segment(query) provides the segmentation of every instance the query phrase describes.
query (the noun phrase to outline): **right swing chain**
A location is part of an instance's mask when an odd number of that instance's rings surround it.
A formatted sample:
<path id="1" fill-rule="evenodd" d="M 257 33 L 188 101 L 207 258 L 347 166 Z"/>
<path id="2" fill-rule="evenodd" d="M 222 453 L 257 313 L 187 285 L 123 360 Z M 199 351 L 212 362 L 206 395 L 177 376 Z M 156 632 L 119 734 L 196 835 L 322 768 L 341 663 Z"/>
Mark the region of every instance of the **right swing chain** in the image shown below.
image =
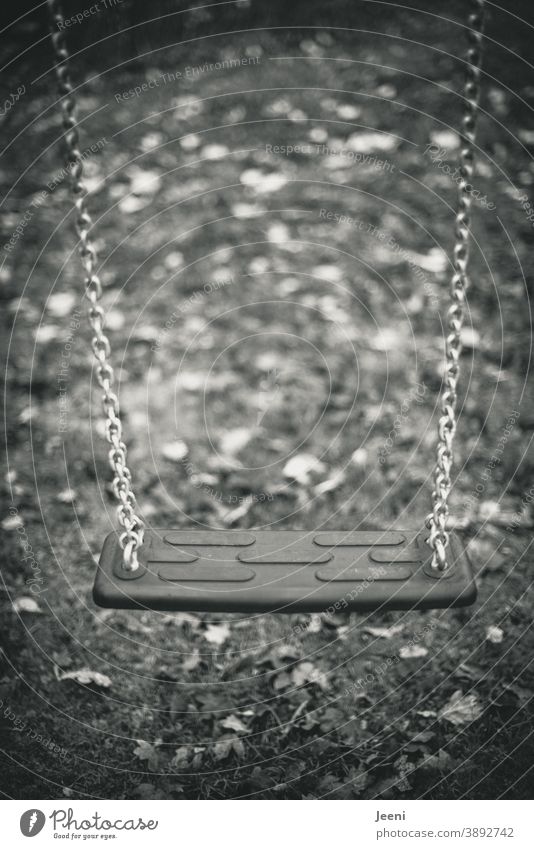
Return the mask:
<path id="1" fill-rule="evenodd" d="M 437 459 L 433 475 L 432 510 L 426 521 L 429 532 L 428 542 L 433 550 L 432 567 L 442 573 L 447 567 L 447 550 L 449 539 L 447 524 L 449 512 L 448 500 L 452 485 L 451 476 L 453 461 L 453 442 L 456 430 L 457 387 L 460 369 L 461 335 L 465 312 L 465 295 L 468 284 L 467 268 L 469 253 L 470 223 L 470 212 L 472 201 L 472 187 L 471 182 L 474 170 L 475 132 L 480 89 L 481 48 L 484 22 L 485 0 L 471 0 L 474 7 L 468 18 L 468 41 L 466 78 L 464 90 L 465 111 L 462 123 L 458 207 L 455 220 L 454 271 L 451 281 L 451 304 L 447 313 L 446 366 L 440 403 L 441 413 L 438 425 Z"/>

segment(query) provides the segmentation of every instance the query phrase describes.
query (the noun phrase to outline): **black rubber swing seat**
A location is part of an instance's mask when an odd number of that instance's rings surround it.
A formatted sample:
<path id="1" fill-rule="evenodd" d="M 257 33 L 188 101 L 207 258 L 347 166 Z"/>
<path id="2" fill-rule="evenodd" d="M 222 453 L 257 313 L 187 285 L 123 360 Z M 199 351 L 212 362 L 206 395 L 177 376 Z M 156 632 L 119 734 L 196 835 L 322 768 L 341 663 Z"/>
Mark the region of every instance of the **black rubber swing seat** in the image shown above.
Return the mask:
<path id="1" fill-rule="evenodd" d="M 392 609 L 431 609 L 466 606 L 475 600 L 476 590 L 468 557 L 458 537 L 451 533 L 449 550 L 449 566 L 445 574 L 431 569 L 432 551 L 425 541 L 426 533 L 411 531 L 295 531 L 187 530 L 146 530 L 144 543 L 139 552 L 140 567 L 134 572 L 125 572 L 117 534 L 111 533 L 105 540 L 92 594 L 98 606 L 124 609 L 257 613 L 316 612 L 330 610 L 366 611 Z"/>

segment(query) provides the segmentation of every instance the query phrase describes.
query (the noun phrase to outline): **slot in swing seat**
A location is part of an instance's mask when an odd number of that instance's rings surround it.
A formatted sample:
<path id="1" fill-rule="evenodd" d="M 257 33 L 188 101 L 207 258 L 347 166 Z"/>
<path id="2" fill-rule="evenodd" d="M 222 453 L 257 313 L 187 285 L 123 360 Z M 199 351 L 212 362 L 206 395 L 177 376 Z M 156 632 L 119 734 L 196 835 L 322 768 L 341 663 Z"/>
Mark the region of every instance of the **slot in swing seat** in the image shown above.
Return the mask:
<path id="1" fill-rule="evenodd" d="M 138 552 L 139 566 L 134 572 L 125 571 L 122 552 L 117 533 L 111 533 L 105 541 L 94 585 L 94 600 L 99 606 L 124 609 L 256 613 L 321 612 L 329 609 L 353 611 L 428 609 L 467 606 L 475 600 L 476 591 L 468 557 L 458 537 L 451 533 L 448 570 L 444 573 L 431 568 L 432 550 L 425 541 L 427 533 L 411 531 L 293 531 L 189 530 L 146 530 L 143 545 Z"/>

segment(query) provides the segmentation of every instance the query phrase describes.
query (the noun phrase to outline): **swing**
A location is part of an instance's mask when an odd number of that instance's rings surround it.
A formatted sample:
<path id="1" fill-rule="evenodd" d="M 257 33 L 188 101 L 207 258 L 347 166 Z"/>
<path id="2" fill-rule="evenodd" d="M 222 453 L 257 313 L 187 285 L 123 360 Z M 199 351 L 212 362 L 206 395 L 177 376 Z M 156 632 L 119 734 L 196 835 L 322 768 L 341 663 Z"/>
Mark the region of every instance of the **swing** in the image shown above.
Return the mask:
<path id="1" fill-rule="evenodd" d="M 98 363 L 96 371 L 103 396 L 110 464 L 114 473 L 113 490 L 119 504 L 117 511 L 122 533 L 112 532 L 105 540 L 96 575 L 93 593 L 95 603 L 102 607 L 175 611 L 190 610 L 213 612 L 284 613 L 335 610 L 363 611 L 393 609 L 431 609 L 466 606 L 474 602 L 476 590 L 468 557 L 459 537 L 447 529 L 457 402 L 457 388 L 467 274 L 472 178 L 479 89 L 484 0 L 471 0 L 473 8 L 468 21 L 468 46 L 460 160 L 461 179 L 455 223 L 454 272 L 452 277 L 445 367 L 438 432 L 437 458 L 433 474 L 432 508 L 424 530 L 268 531 L 242 530 L 162 529 L 146 528 L 137 511 L 122 433 L 118 399 L 114 392 L 109 340 L 104 333 L 104 313 L 100 304 L 101 284 L 96 271 L 97 256 L 89 232 L 93 223 L 87 209 L 74 97 L 68 69 L 68 55 L 59 0 L 48 0 L 65 138 L 67 146 L 80 253 L 85 271 L 90 324 L 94 332 L 92 347 Z"/>

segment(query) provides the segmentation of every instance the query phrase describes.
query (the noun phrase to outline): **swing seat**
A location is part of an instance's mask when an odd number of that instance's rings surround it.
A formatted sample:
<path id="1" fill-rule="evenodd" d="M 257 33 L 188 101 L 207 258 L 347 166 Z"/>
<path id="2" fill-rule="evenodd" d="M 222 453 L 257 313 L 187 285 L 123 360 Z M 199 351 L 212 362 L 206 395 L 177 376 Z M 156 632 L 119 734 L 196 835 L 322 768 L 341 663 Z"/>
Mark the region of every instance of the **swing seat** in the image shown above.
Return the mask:
<path id="1" fill-rule="evenodd" d="M 145 540 L 138 553 L 140 566 L 134 573 L 123 569 L 123 554 L 116 532 L 106 537 L 92 593 L 97 605 L 110 608 L 229 613 L 278 613 L 425 609 L 467 606 L 475 600 L 476 590 L 468 557 L 458 537 L 451 533 L 449 550 L 449 566 L 445 574 L 431 569 L 432 551 L 425 541 L 426 533 L 414 531 L 319 531 L 163 530 L 145 531 Z"/>

